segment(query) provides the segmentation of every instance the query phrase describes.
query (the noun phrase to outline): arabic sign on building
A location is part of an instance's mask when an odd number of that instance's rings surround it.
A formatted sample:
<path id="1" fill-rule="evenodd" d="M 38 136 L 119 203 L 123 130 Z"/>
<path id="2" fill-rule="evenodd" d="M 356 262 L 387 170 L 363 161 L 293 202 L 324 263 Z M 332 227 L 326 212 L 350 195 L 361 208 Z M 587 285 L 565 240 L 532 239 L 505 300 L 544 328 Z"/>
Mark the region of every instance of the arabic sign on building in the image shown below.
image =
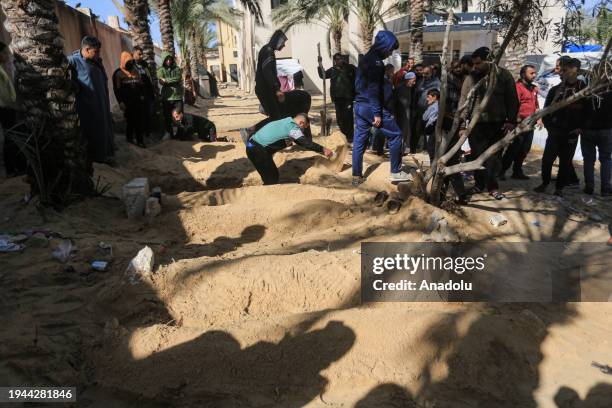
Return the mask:
<path id="1" fill-rule="evenodd" d="M 457 13 L 455 23 L 451 28 L 452 31 L 486 31 L 499 29 L 499 21 L 489 13 Z M 435 14 L 426 14 L 425 17 L 423 32 L 440 32 L 445 30 L 446 18 Z M 390 30 L 396 34 L 409 33 L 411 28 L 410 20 L 409 16 L 405 16 L 386 23 Z"/>

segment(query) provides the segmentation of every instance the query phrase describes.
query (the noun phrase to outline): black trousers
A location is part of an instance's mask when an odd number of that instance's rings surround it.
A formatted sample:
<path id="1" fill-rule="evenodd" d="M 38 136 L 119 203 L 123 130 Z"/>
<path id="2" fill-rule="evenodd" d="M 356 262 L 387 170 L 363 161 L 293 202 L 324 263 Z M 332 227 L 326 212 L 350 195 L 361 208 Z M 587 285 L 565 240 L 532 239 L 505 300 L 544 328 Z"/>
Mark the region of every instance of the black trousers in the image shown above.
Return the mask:
<path id="1" fill-rule="evenodd" d="M 503 137 L 503 123 L 499 122 L 491 123 L 477 123 L 474 128 L 469 137 L 469 142 L 471 149 L 471 156 L 476 159 L 491 146 Z M 485 170 L 477 170 L 474 175 L 475 181 L 475 185 L 478 189 L 492 191 L 500 189 L 497 178 L 502 166 L 502 152 L 500 150 L 484 162 Z"/>
<path id="2" fill-rule="evenodd" d="M 27 170 L 27 159 L 21 151 L 16 143 L 7 136 L 7 131 L 12 128 L 17 124 L 17 116 L 15 110 L 6 108 L 0 108 L 0 125 L 2 126 L 4 133 L 3 157 L 7 175 L 21 174 Z M 24 131 L 27 129 L 21 129 L 20 127 L 19 131 Z"/>
<path id="3" fill-rule="evenodd" d="M 249 140 L 247 143 L 246 150 L 247 156 L 252 163 L 261 177 L 264 185 L 271 185 L 278 184 L 279 180 L 279 172 L 277 167 L 273 160 L 273 156 L 274 152 L 262 146 L 256 142 Z"/>
<path id="4" fill-rule="evenodd" d="M 502 162 L 502 172 L 506 172 L 512 165 L 513 168 L 513 174 L 519 174 L 523 173 L 522 166 L 531 148 L 533 139 L 534 132 L 533 130 L 528 132 L 523 133 L 516 137 L 508 147 L 503 155 Z"/>
<path id="5" fill-rule="evenodd" d="M 175 108 L 179 108 L 182 112 L 184 106 L 182 100 L 170 101 L 164 100 L 162 103 L 164 120 L 166 131 L 171 135 L 169 136 L 174 137 L 173 130 L 173 123 L 172 112 Z"/>
<path id="6" fill-rule="evenodd" d="M 542 184 L 550 184 L 551 178 L 553 164 L 557 157 L 559 158 L 559 169 L 555 186 L 557 190 L 562 190 L 567 184 L 578 181 L 578 179 L 574 169 L 572 160 L 577 146 L 578 136 L 574 135 L 570 136 L 567 132 L 549 131 L 545 146 L 544 153 L 542 159 Z"/>
<path id="7" fill-rule="evenodd" d="M 126 104 L 126 108 L 124 114 L 126 121 L 126 137 L 128 142 L 133 143 L 135 135 L 137 143 L 143 143 L 144 141 L 143 135 L 146 131 L 146 116 L 148 108 L 145 101 L 135 101 Z"/>
<path id="8" fill-rule="evenodd" d="M 416 113 L 411 121 L 411 131 L 409 143 L 410 151 L 411 153 L 415 153 L 419 150 L 421 143 L 421 138 L 424 132 L 424 124 L 422 118 L 424 111 L 417 109 Z"/>
<path id="9" fill-rule="evenodd" d="M 339 127 L 341 131 L 346 137 L 349 142 L 352 142 L 353 138 L 354 128 L 354 120 L 353 103 L 352 99 L 348 98 L 335 98 L 334 102 L 336 113 L 336 119 Z"/>

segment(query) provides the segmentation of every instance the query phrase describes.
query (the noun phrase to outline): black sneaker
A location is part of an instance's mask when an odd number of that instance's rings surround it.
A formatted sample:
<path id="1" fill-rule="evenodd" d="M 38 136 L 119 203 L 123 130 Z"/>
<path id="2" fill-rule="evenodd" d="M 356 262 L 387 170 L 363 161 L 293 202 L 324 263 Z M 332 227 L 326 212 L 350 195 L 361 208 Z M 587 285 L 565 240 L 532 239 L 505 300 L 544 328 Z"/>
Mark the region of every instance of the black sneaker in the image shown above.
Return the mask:
<path id="1" fill-rule="evenodd" d="M 594 193 L 594 189 L 595 188 L 591 187 L 586 186 L 583 191 L 585 194 L 589 195 L 593 195 Z"/>
<path id="2" fill-rule="evenodd" d="M 543 183 L 541 184 L 535 188 L 534 189 L 535 192 L 540 193 L 545 193 L 547 189 L 548 185 Z"/>
<path id="3" fill-rule="evenodd" d="M 570 182 L 566 184 L 565 187 L 569 188 L 573 188 L 574 189 L 579 188 L 580 184 L 579 182 Z"/>
<path id="4" fill-rule="evenodd" d="M 556 189 L 553 194 L 558 197 L 563 197 L 563 194 L 562 190 Z"/>

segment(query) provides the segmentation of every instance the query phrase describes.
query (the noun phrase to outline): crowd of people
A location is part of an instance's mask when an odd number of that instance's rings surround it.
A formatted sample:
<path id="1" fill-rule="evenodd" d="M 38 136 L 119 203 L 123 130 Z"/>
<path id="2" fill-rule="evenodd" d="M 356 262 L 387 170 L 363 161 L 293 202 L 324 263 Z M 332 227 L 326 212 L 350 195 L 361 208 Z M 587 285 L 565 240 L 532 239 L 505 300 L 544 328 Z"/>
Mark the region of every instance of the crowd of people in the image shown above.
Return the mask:
<path id="1" fill-rule="evenodd" d="M 435 130 L 439 120 L 445 133 L 450 131 L 460 106 L 465 104 L 470 92 L 482 78 L 489 75 L 491 67 L 491 51 L 485 46 L 452 62 L 448 70 L 446 100 L 440 101 L 441 69 L 439 64 L 424 65 L 409 57 L 399 70 L 384 62 L 400 45 L 393 32 L 378 31 L 371 49 L 359 58 L 358 66 L 351 65 L 342 54 L 333 55 L 333 67 L 326 70 L 319 68 L 319 76 L 330 80 L 331 99 L 335 106 L 338 126 L 352 145 L 353 185 L 363 183 L 363 155 L 369 147 L 377 155 L 384 155 L 386 145 L 390 159 L 390 182 L 408 181 L 411 177 L 403 169 L 403 155 L 425 151 L 433 161 L 436 147 Z M 564 189 L 580 186 L 572 161 L 579 137 L 584 158 L 584 193 L 595 193 L 594 166 L 597 155 L 601 164 L 601 196 L 612 196 L 611 175 L 612 145 L 612 96 L 609 92 L 580 100 L 544 117 L 536 126 L 546 128 L 548 135 L 542 159 L 542 182 L 534 191 L 545 192 L 551 182 L 553 162 L 558 158 L 559 168 L 553 194 L 562 195 Z M 495 88 L 463 146 L 446 164 L 451 165 L 476 158 L 514 129 L 522 121 L 539 110 L 569 97 L 587 85 L 578 59 L 565 56 L 559 59 L 552 75 L 557 77 L 558 84 L 550 89 L 543 107 L 539 107 L 535 66 L 528 64 L 523 66 L 516 80 L 507 69 L 499 67 L 496 71 Z M 293 105 L 300 97 L 289 94 L 299 91 L 282 92 L 276 73 L 275 53 L 284 47 L 287 38 L 280 29 L 260 51 L 257 67 L 256 92 L 267 119 L 241 132 L 250 158 L 255 152 L 266 157 L 266 168 L 262 167 L 263 159 L 251 160 L 267 185 L 278 182 L 276 166 L 271 172 L 272 155 L 295 141 L 295 128 L 300 129 L 299 134 L 309 139 L 308 122 L 309 96 L 305 109 Z M 521 134 L 503 151 L 499 151 L 484 162 L 484 169 L 474 172 L 474 184 L 469 190 L 464 187 L 464 175 L 456 174 L 449 177 L 458 203 L 465 203 L 471 195 L 483 192 L 498 200 L 506 199 L 498 181 L 505 181 L 509 169 L 514 180 L 529 180 L 523 166 L 532 145 L 534 134 L 533 130 Z M 451 138 L 451 145 L 456 144 L 466 130 L 487 91 L 487 87 L 478 87 L 470 105 L 460 113 L 458 130 Z M 294 121 L 282 137 L 278 133 L 279 125 L 270 123 L 280 120 Z M 445 104 L 444 117 L 438 117 L 440 102 Z M 301 142 L 303 146 L 322 153 L 323 149 Z M 261 137 L 266 133 L 275 134 L 276 138 Z M 295 121 L 298 112 L 302 125 Z M 276 177 L 268 177 L 273 171 Z"/>
<path id="2" fill-rule="evenodd" d="M 197 138 L 209 141 L 216 141 L 216 126 L 206 118 L 184 113 L 184 101 L 194 102 L 196 95 L 195 86 L 188 76 L 184 76 L 173 55 L 169 53 L 164 54 L 162 65 L 153 75 L 140 47 L 136 46 L 131 52 L 123 51 L 120 56 L 120 65 L 111 75 L 112 91 L 125 120 L 125 134 L 127 142 L 146 149 L 145 138 L 151 137 L 157 112 L 161 110 L 165 130 L 164 139 L 174 138 L 184 140 Z M 69 55 L 67 76 L 71 79 L 76 97 L 76 108 L 88 161 L 116 165 L 114 157 L 117 149 L 114 138 L 116 122 L 112 117 L 109 83 L 109 78 L 100 55 L 102 44 L 95 36 L 84 36 L 81 42 L 81 48 Z M 9 129 L 18 124 L 16 98 L 13 79 L 2 66 L 9 60 L 8 47 L 0 42 L 0 129 Z M 26 171 L 27 163 L 15 144 L 8 138 L 4 138 L 3 168 L 9 176 L 22 174 Z"/>
<path id="3" fill-rule="evenodd" d="M 352 146 L 353 185 L 363 183 L 363 158 L 367 148 L 382 156 L 388 148 L 391 182 L 407 181 L 411 176 L 403 169 L 403 155 L 426 151 L 432 161 L 435 156 L 435 130 L 439 120 L 444 131 L 450 131 L 460 106 L 466 102 L 469 92 L 491 70 L 490 49 L 482 47 L 450 64 L 447 74 L 446 101 L 440 101 L 441 69 L 440 64 L 422 64 L 409 57 L 400 69 L 384 62 L 400 45 L 393 33 L 383 30 L 378 32 L 370 51 L 359 56 L 358 65 L 353 65 L 341 54 L 333 55 L 333 67 L 325 70 L 319 63 L 319 76 L 330 80 L 330 91 L 338 125 Z M 157 107 L 161 107 L 166 138 L 216 140 L 216 127 L 208 119 L 184 113 L 184 103 L 195 99 L 195 85 L 178 65 L 173 54 L 162 54 L 162 63 L 154 76 L 143 56 L 143 50 L 136 46 L 131 52 L 121 52 L 120 65 L 111 76 L 114 95 L 125 118 L 127 142 L 146 148 L 145 139 L 151 135 Z M 609 93 L 582 99 L 546 116 L 536 126 L 547 128 L 548 136 L 542 158 L 542 182 L 534 191 L 546 192 L 552 182 L 553 163 L 558 159 L 559 168 L 553 192 L 561 196 L 564 189 L 581 185 L 572 162 L 579 139 L 584 157 L 584 193 L 594 194 L 596 190 L 594 172 L 596 156 L 601 163 L 600 192 L 602 196 L 612 196 L 612 97 Z M 278 76 L 275 53 L 284 48 L 288 37 L 278 29 L 258 53 L 255 91 L 266 118 L 249 128 L 240 130 L 248 156 L 266 184 L 279 183 L 278 171 L 272 159 L 275 153 L 294 143 L 332 158 L 333 153 L 312 141 L 309 116 L 311 96 L 302 89 L 283 91 Z M 101 43 L 96 37 L 84 36 L 80 48 L 68 57 L 69 71 L 76 90 L 76 106 L 89 160 L 114 165 L 115 144 L 107 73 L 100 57 Z M 522 121 L 540 109 L 535 66 L 523 65 L 516 81 L 508 70 L 500 67 L 496 71 L 495 89 L 468 137 L 468 142 L 446 163 L 450 165 L 478 157 Z M 527 180 L 523 165 L 531 148 L 534 132 L 530 131 L 518 136 L 506 149 L 491 156 L 484 163 L 484 169 L 474 172 L 474 185 L 466 190 L 463 175 L 457 174 L 448 177 L 458 202 L 465 203 L 471 195 L 487 191 L 496 200 L 505 199 L 498 181 L 504 181 L 509 169 L 513 179 Z M 579 60 L 565 56 L 558 59 L 553 75 L 558 76 L 558 83 L 549 90 L 544 105 L 546 107 L 569 97 L 587 86 Z M 0 118 L 4 130 L 15 124 L 15 92 L 12 79 L 2 67 L 9 57 L 6 44 L 0 44 Z M 486 92 L 486 87 L 479 87 L 470 106 L 461 112 L 457 133 L 451 136 L 451 144 L 455 144 L 466 130 Z M 24 172 L 24 165 L 15 159 L 15 147 L 5 140 L 3 160 L 8 174 Z M 439 117 L 440 103 L 444 103 L 444 117 Z"/>

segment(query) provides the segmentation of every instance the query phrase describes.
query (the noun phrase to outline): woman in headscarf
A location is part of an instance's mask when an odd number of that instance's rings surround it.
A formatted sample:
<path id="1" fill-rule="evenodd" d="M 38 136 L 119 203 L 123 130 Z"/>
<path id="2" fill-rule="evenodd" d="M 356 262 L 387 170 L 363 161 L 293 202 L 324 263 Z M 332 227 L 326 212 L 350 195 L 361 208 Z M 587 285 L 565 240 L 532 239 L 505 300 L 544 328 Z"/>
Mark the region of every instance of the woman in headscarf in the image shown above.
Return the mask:
<path id="1" fill-rule="evenodd" d="M 138 70 L 131 54 L 125 51 L 121 53 L 120 68 L 116 70 L 113 76 L 113 86 L 115 95 L 125 116 L 126 122 L 126 136 L 128 143 L 134 143 L 134 133 L 136 137 L 136 144 L 144 149 L 145 146 L 143 137 L 146 111 L 144 100 L 146 91 L 145 85 Z"/>

